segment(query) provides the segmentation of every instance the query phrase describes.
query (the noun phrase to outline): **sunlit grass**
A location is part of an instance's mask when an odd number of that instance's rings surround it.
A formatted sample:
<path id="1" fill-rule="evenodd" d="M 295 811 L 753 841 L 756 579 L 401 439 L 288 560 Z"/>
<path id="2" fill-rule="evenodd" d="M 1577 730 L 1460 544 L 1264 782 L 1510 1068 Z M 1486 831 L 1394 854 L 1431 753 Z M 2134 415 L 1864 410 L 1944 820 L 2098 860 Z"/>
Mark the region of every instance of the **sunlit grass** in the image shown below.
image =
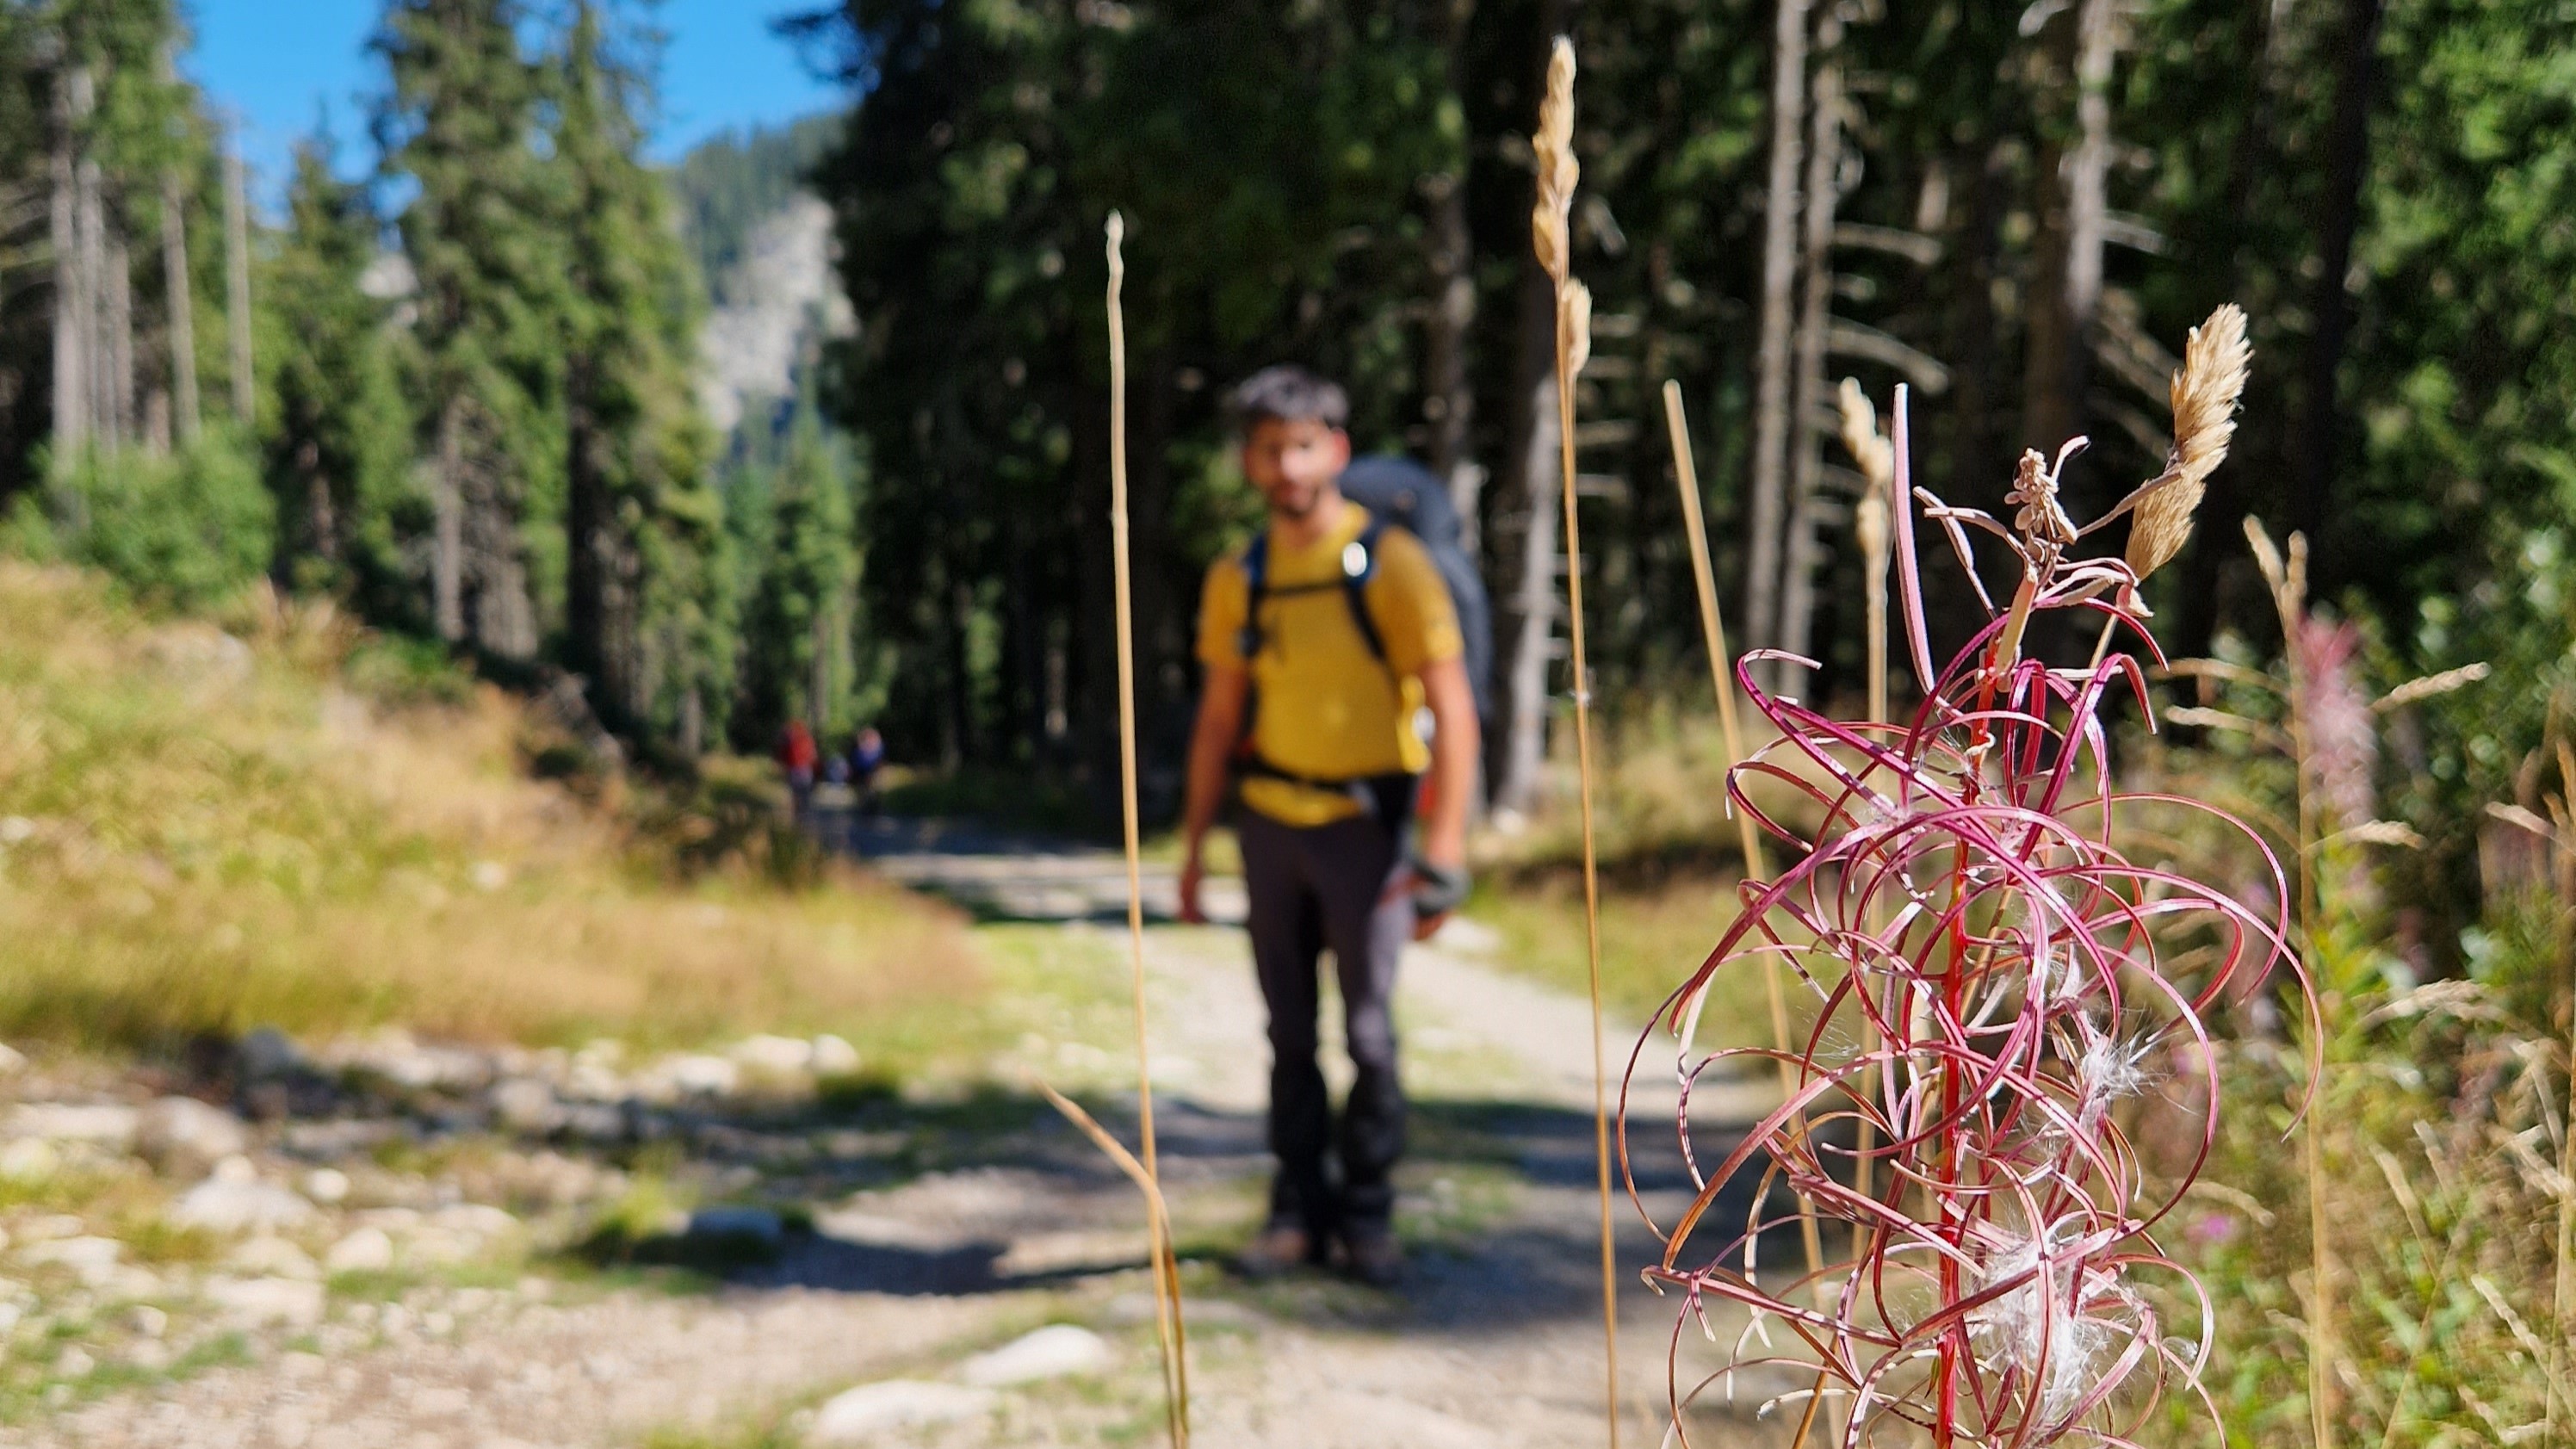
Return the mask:
<path id="1" fill-rule="evenodd" d="M 761 1030 L 834 1032 L 900 1057 L 931 1049 L 941 1022 L 983 987 L 962 921 L 858 873 L 834 873 L 818 888 L 787 891 L 742 868 L 679 880 L 618 807 L 527 776 L 536 725 L 518 704 L 492 689 L 457 689 L 453 701 L 360 692 L 342 682 L 354 635 L 323 613 L 256 610 L 228 636 L 203 623 L 157 624 L 115 604 L 80 574 L 0 563 L 0 938 L 10 942 L 10 970 L 0 977 L 0 1035 L 89 1048 L 144 1049 L 268 1023 L 306 1035 L 397 1024 L 434 1036 L 566 1043 L 599 1033 L 674 1045 Z"/>

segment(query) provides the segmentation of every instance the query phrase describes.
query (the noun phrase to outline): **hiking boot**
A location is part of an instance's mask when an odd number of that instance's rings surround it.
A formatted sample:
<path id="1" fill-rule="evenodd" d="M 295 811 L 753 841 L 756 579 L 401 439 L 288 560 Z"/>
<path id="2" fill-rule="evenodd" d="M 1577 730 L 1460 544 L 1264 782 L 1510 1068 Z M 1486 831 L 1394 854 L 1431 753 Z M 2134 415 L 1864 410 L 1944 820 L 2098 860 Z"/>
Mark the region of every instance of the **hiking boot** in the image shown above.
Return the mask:
<path id="1" fill-rule="evenodd" d="M 1346 1264 L 1352 1276 L 1368 1286 L 1384 1289 L 1396 1286 L 1403 1276 L 1403 1253 L 1390 1225 L 1382 1222 L 1354 1222 L 1345 1227 L 1342 1235 Z"/>
<path id="2" fill-rule="evenodd" d="M 1272 1223 L 1236 1256 L 1235 1267 L 1242 1276 L 1256 1280 L 1274 1278 L 1314 1260 L 1316 1240 L 1304 1227 L 1294 1223 Z"/>

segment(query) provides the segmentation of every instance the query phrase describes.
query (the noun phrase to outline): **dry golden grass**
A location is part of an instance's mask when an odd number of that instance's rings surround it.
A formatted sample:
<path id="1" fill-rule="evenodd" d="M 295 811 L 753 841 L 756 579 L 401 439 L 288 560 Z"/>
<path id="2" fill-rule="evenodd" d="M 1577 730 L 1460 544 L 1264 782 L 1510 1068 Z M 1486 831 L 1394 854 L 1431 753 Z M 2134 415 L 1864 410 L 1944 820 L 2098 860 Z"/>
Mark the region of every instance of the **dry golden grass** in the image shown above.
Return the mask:
<path id="1" fill-rule="evenodd" d="M 115 606 L 79 574 L 0 562 L 0 930 L 11 968 L 0 976 L 0 1034 L 111 1048 L 147 1047 L 267 1023 L 314 1034 L 395 1023 L 440 1036 L 564 1041 L 599 1032 L 676 1043 L 761 1029 L 838 1031 L 857 1040 L 885 1037 L 974 994 L 978 977 L 962 922 L 865 876 L 837 873 L 820 889 L 785 892 L 737 870 L 682 883 L 652 866 L 617 810 L 527 777 L 521 759 L 532 725 L 518 704 L 487 688 L 451 704 L 387 705 L 346 688 L 339 667 L 356 637 L 324 611 L 250 610 L 246 645 L 206 624 L 155 624 Z"/>

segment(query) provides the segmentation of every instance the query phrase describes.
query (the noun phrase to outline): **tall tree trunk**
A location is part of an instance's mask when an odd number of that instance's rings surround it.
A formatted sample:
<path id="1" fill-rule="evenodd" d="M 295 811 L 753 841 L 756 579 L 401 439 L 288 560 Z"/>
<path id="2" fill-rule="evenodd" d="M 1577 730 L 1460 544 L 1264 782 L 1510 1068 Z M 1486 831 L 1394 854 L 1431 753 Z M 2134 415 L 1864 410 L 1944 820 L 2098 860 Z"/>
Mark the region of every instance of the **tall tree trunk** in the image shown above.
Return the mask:
<path id="1" fill-rule="evenodd" d="M 227 256 L 227 304 L 233 410 L 242 423 L 253 424 L 255 405 L 250 308 L 251 299 L 244 169 L 235 141 L 227 137 L 223 162 Z"/>
<path id="2" fill-rule="evenodd" d="M 2040 149 L 2042 210 L 2029 318 L 2024 411 L 2025 444 L 2050 453 L 2085 429 L 2090 353 L 2101 290 L 2110 138 L 2110 88 L 2117 35 L 2116 0 L 2083 0 L 2071 17 L 2062 13 L 2048 24 L 2046 43 L 2054 59 L 2051 73 L 2065 76 L 2072 85 L 2077 141 L 2071 150 L 2050 142 Z M 2089 503 L 2089 492 L 2074 486 L 2083 465 L 2075 465 L 2065 483 Z M 2078 517 L 2093 511 L 2079 505 Z"/>
<path id="3" fill-rule="evenodd" d="M 57 76 L 54 147 L 51 159 L 50 232 L 54 265 L 53 440 L 57 465 L 67 463 L 88 443 L 90 403 L 86 350 L 92 333 L 88 321 L 88 282 L 83 266 L 79 199 L 80 129 L 92 104 L 92 83 L 86 69 L 68 67 Z"/>
<path id="4" fill-rule="evenodd" d="M 438 427 L 436 464 L 432 474 L 433 514 L 432 590 L 434 625 L 440 637 L 452 643 L 462 642 L 466 635 L 463 595 L 463 458 L 464 400 L 452 396 L 443 407 Z"/>
<path id="5" fill-rule="evenodd" d="M 2232 141 L 2226 193 L 2227 270 L 2222 296 L 2250 303 L 2247 290 L 2260 180 L 2272 163 L 2273 4 L 2247 4 L 2240 15 L 2239 53 L 2247 58 L 2243 118 Z M 2195 534 L 2175 566 L 2179 609 L 2164 642 L 2171 657 L 2205 657 L 2211 653 L 2219 619 L 2221 562 L 2232 553 L 2205 531 Z M 2241 468 L 2220 468 L 2210 478 L 2203 513 L 2213 519 L 2240 518 L 2247 512 L 2244 490 L 2238 484 Z M 2257 456 L 2255 441 L 2240 430 L 2237 451 L 2241 459 Z"/>
<path id="6" fill-rule="evenodd" d="M 1796 344 L 1796 371 L 1790 416 L 1793 471 L 1780 597 L 1779 648 L 1800 655 L 1810 654 L 1819 545 L 1818 532 L 1823 436 L 1816 426 L 1825 398 L 1826 343 L 1833 293 L 1832 235 L 1838 198 L 1843 96 L 1842 71 L 1833 51 L 1840 41 L 1842 22 L 1830 9 L 1819 24 L 1815 47 L 1822 58 L 1814 82 L 1806 162 L 1802 248 L 1805 274 Z M 1774 672 L 1777 686 L 1796 693 L 1804 689 L 1804 670 L 1784 664 Z"/>
<path id="7" fill-rule="evenodd" d="M 1746 645 L 1767 648 L 1778 643 L 1787 464 L 1793 426 L 1790 396 L 1799 220 L 1798 186 L 1805 114 L 1808 0 L 1776 0 L 1771 149 L 1766 207 L 1753 452 L 1751 467 L 1747 578 Z"/>
<path id="8" fill-rule="evenodd" d="M 1507 682 L 1509 708 L 1505 746 L 1493 793 L 1494 809 L 1527 814 L 1534 806 L 1546 752 L 1547 680 L 1556 607 L 1556 570 L 1559 560 L 1560 427 L 1556 405 L 1556 373 L 1543 375 L 1529 402 L 1531 421 L 1519 470 L 1525 482 L 1527 510 L 1522 536 L 1521 569 L 1513 607 L 1518 623 Z"/>
<path id="9" fill-rule="evenodd" d="M 319 448 L 308 438 L 297 446 L 295 459 L 298 474 L 303 479 L 307 537 L 314 554 L 327 564 L 337 566 L 341 557 L 337 529 L 337 513 L 330 477 L 322 467 Z"/>
<path id="10" fill-rule="evenodd" d="M 1478 502 L 1484 475 L 1469 453 L 1475 399 L 1467 363 L 1467 346 L 1476 311 L 1472 240 L 1468 218 L 1465 155 L 1460 155 L 1458 170 L 1425 179 L 1430 207 L 1427 259 L 1433 300 L 1425 336 L 1424 408 L 1429 428 L 1428 453 L 1431 469 L 1446 481 L 1462 527 L 1462 546 L 1471 559 L 1478 556 Z M 1458 98 L 1463 86 L 1462 46 L 1474 0 L 1434 0 L 1429 9 L 1435 26 L 1431 39 L 1443 55 L 1446 92 Z"/>
<path id="11" fill-rule="evenodd" d="M 118 442 L 113 421 L 112 360 L 108 350 L 106 323 L 107 299 L 105 227 L 102 174 L 96 159 L 84 156 L 77 169 L 77 200 L 81 285 L 82 368 L 86 384 L 84 433 L 95 445 L 112 448 Z"/>
<path id="12" fill-rule="evenodd" d="M 487 655 L 520 663 L 535 658 L 539 641 L 525 554 L 505 461 L 495 455 L 498 448 L 487 443 L 468 456 L 463 479 L 464 542 L 470 585 L 468 618 L 474 643 Z"/>
<path id="13" fill-rule="evenodd" d="M 162 177 L 162 249 L 171 375 L 177 436 L 182 446 L 196 442 L 202 425 L 193 328 L 193 310 L 185 227 L 185 197 L 180 177 L 173 170 Z"/>
<path id="14" fill-rule="evenodd" d="M 1510 253 L 1520 256 L 1511 422 L 1512 450 L 1501 460 L 1505 471 L 1496 508 L 1497 548 L 1507 547 L 1514 534 L 1520 543 L 1518 573 L 1508 594 L 1509 644 L 1497 654 L 1508 659 L 1500 700 L 1499 759 L 1488 745 L 1490 797 L 1495 810 L 1525 813 L 1535 801 L 1546 754 L 1548 661 L 1556 612 L 1553 570 L 1557 558 L 1559 438 L 1554 372 L 1555 307 L 1552 284 L 1531 253 L 1528 233 L 1516 222 L 1507 235 Z M 1569 30 L 1575 10 L 1570 0 L 1542 0 L 1526 62 L 1531 96 L 1539 96 L 1551 38 Z"/>
<path id="15" fill-rule="evenodd" d="M 598 461 L 599 438 L 591 405 L 591 363 L 577 356 L 569 369 L 567 419 L 565 649 L 568 668 L 589 680 L 594 709 L 623 714 L 624 696 L 612 674 L 610 623 L 611 514 Z"/>
<path id="16" fill-rule="evenodd" d="M 100 432 L 112 446 L 122 447 L 133 440 L 136 432 L 133 301 L 130 254 L 102 207 L 103 236 L 101 249 L 102 269 L 101 345 L 97 354 L 105 361 L 102 375 Z"/>
<path id="17" fill-rule="evenodd" d="M 2327 139 L 2325 192 L 2320 217 L 2320 266 L 2311 295 L 2315 327 L 2302 368 L 2304 388 L 2291 506 L 2291 526 L 2308 536 L 2321 591 L 2337 581 L 2339 558 L 2327 541 L 2327 522 L 2342 430 L 2337 400 L 2337 375 L 2350 328 L 2352 309 L 2347 283 L 2368 157 L 2368 135 L 2383 0 L 2344 0 L 2342 68 Z"/>

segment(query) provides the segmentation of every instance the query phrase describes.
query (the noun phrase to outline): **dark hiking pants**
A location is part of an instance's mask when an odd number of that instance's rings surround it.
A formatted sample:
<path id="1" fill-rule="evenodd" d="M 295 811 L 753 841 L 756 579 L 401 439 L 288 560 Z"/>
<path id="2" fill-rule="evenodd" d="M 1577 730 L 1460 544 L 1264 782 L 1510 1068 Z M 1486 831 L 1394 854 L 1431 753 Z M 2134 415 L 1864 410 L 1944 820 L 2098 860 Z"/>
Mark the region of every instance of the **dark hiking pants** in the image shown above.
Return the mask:
<path id="1" fill-rule="evenodd" d="M 1391 1008 L 1398 958 L 1415 922 L 1409 897 L 1389 889 L 1402 863 L 1396 833 L 1376 818 L 1358 817 L 1316 827 L 1291 827 L 1244 810 L 1237 824 L 1249 900 L 1249 929 L 1259 981 L 1269 1013 L 1272 1063 L 1269 1144 L 1279 1164 L 1270 1207 L 1270 1220 L 1327 1232 L 1343 1220 L 1385 1223 L 1394 1204 L 1390 1172 L 1403 1147 L 1405 1104 L 1399 1080 Z M 1318 1057 L 1319 955 L 1330 948 L 1345 1009 L 1347 1049 L 1357 1072 L 1336 1130 Z M 1338 1183 L 1327 1166 L 1337 1158 Z"/>

